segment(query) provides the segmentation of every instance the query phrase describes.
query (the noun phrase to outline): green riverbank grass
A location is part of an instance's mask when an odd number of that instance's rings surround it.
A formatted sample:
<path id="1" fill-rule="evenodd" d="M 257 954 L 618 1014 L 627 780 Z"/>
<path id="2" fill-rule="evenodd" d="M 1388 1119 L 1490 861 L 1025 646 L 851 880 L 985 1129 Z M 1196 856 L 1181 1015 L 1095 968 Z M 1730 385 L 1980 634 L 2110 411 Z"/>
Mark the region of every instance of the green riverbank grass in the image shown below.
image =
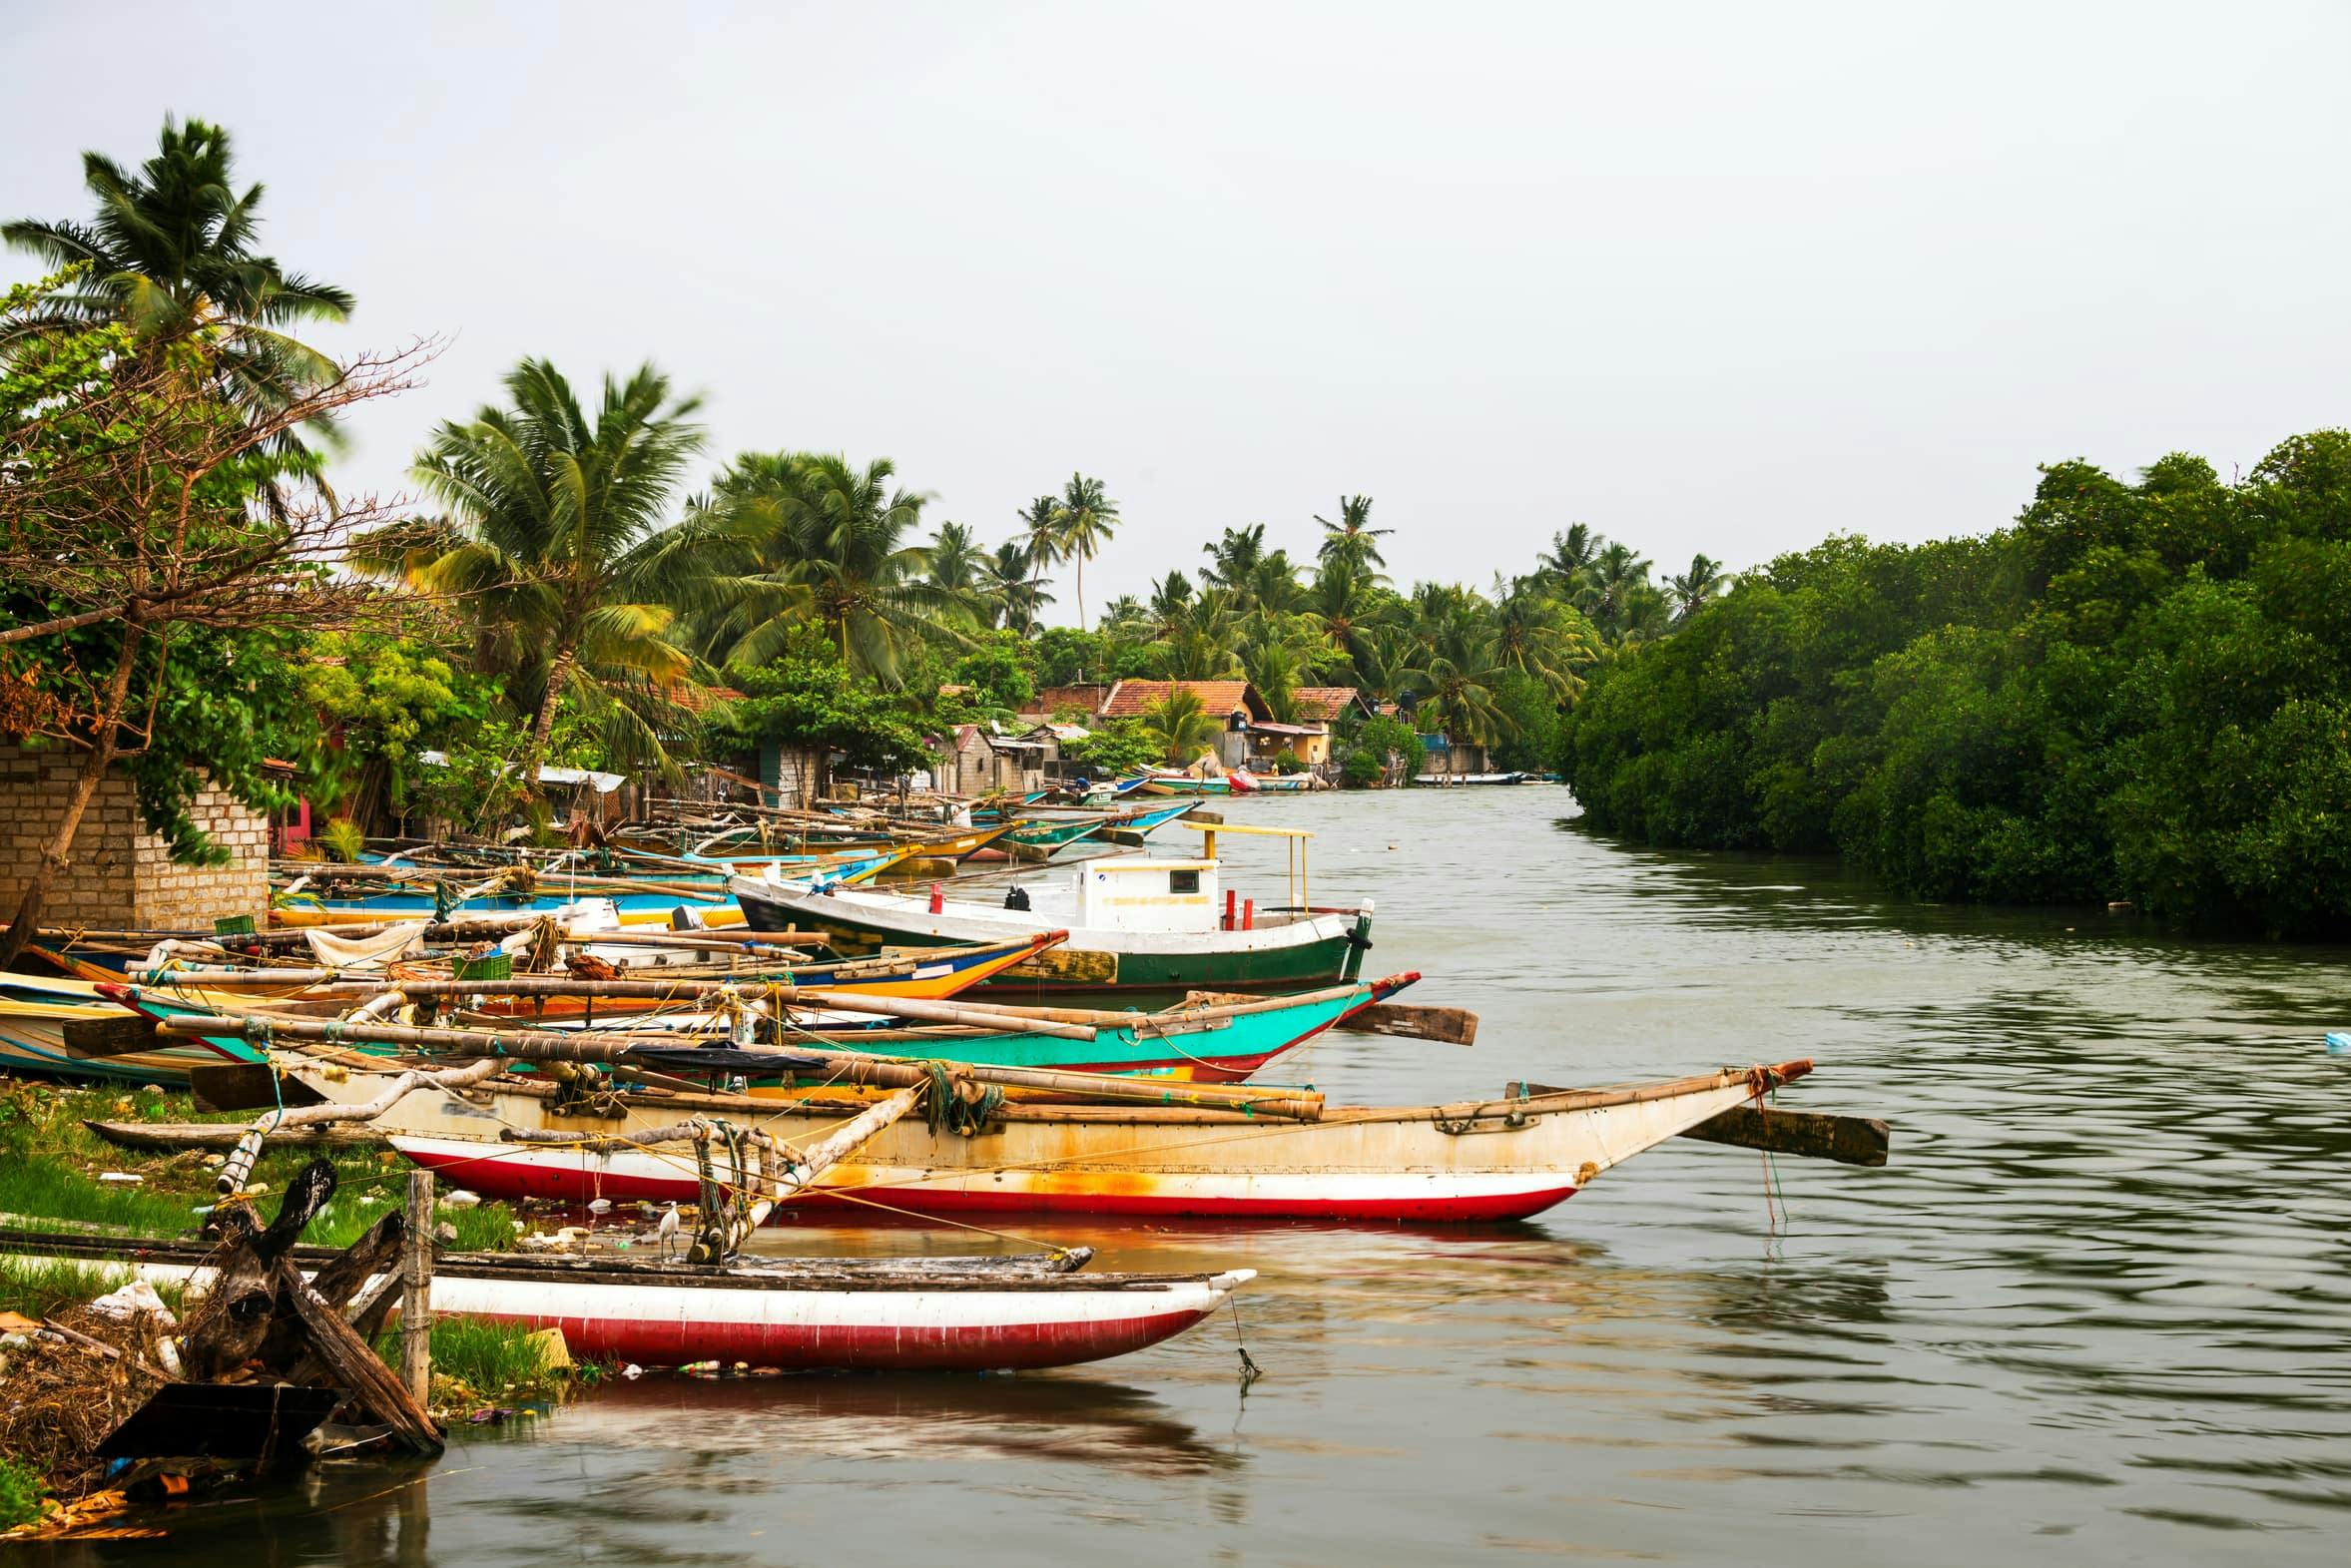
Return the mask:
<path id="1" fill-rule="evenodd" d="M 552 1360 L 548 1334 L 522 1325 L 443 1316 L 434 1321 L 429 1335 L 433 1381 L 430 1403 L 437 1410 L 473 1408 L 488 1404 L 549 1401 L 562 1397 L 578 1382 L 594 1380 L 601 1372 L 597 1366 Z M 377 1339 L 378 1352 L 388 1365 L 398 1366 L 400 1336 L 396 1328 Z"/>
<path id="2" fill-rule="evenodd" d="M 79 1088 L 0 1077 L 0 1224 L 39 1230 L 44 1222 L 72 1222 L 165 1239 L 194 1234 L 215 1198 L 213 1183 L 219 1157 L 199 1151 L 165 1153 L 120 1149 L 91 1134 L 85 1121 L 212 1122 L 236 1126 L 251 1122 L 249 1115 L 207 1116 L 194 1112 L 186 1094 Z M 346 1247 L 387 1211 L 404 1205 L 409 1164 L 388 1150 L 340 1148 L 325 1152 L 337 1171 L 336 1195 L 303 1234 L 305 1242 Z M 456 1251 L 511 1250 L 516 1233 L 513 1213 L 503 1205 L 485 1203 L 468 1209 L 437 1205 L 436 1222 L 454 1230 Z M 316 1152 L 285 1149 L 265 1152 L 253 1179 L 268 1188 L 256 1205 L 265 1220 L 276 1212 L 276 1198 Z M 100 1181 L 105 1172 L 139 1176 L 138 1185 Z"/>
<path id="3" fill-rule="evenodd" d="M 12 1459 L 0 1458 L 0 1531 L 40 1519 L 46 1488 L 43 1477 L 29 1466 Z"/>

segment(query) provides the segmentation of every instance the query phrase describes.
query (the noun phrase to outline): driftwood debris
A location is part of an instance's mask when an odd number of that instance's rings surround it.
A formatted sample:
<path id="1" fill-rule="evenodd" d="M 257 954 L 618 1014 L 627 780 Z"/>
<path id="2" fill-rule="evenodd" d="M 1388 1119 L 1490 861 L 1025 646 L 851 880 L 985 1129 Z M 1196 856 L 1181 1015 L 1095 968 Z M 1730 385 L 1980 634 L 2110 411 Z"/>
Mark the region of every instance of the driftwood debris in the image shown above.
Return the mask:
<path id="1" fill-rule="evenodd" d="M 263 1228 L 245 1200 L 233 1197 L 215 1209 L 210 1228 L 221 1241 L 213 1257 L 216 1279 L 180 1352 L 190 1381 L 263 1381 L 337 1388 L 356 1420 L 388 1426 L 397 1442 L 417 1452 L 439 1452 L 442 1437 L 421 1404 L 383 1363 L 343 1309 L 354 1294 L 398 1260 L 410 1228 L 399 1214 L 388 1215 L 307 1281 L 291 1255 L 302 1231 L 334 1193 L 333 1165 L 317 1159 L 296 1176 L 272 1224 Z"/>

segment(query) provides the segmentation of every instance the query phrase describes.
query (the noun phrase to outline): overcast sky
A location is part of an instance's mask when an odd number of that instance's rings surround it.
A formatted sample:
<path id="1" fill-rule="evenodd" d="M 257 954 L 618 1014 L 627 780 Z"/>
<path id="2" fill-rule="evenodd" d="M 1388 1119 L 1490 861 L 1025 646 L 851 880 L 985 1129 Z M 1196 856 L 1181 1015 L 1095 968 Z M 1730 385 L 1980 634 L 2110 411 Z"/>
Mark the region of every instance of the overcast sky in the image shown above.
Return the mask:
<path id="1" fill-rule="evenodd" d="M 1740 567 L 1842 530 L 1910 540 L 2000 526 L 2030 497 L 2036 464 L 2079 455 L 2124 472 L 2177 448 L 2247 468 L 2285 434 L 2345 421 L 2351 292 L 2351 4 L 1919 5 L 484 5 L 109 4 L 97 10 L 0 0 L 0 216 L 83 217 L 78 153 L 144 159 L 166 111 L 227 124 L 245 177 L 267 182 L 266 246 L 287 264 L 353 289 L 360 308 L 330 347 L 447 337 L 427 386 L 364 415 L 345 486 L 396 489 L 426 428 L 476 408 L 519 355 L 549 355 L 579 382 L 650 359 L 707 396 L 713 455 L 796 446 L 891 457 L 942 517 L 1002 538 L 1022 502 L 1079 469 L 1103 479 L 1126 521 L 1086 584 L 1091 608 L 1198 553 L 1222 526 L 1255 522 L 1303 556 L 1343 490 L 1371 493 L 1398 581 L 1523 570 L 1555 529 L 1580 519 L 1676 569 L 1701 550 Z"/>

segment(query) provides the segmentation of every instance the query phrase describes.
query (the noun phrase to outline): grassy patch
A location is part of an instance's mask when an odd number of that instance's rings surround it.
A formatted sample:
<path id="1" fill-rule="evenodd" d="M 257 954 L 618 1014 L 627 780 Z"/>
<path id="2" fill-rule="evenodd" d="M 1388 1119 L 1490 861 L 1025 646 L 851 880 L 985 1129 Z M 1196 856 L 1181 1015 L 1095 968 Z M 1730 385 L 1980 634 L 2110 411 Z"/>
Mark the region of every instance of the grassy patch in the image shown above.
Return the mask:
<path id="1" fill-rule="evenodd" d="M 77 1089 L 45 1083 L 0 1079 L 0 1214 L 109 1226 L 155 1238 L 193 1232 L 201 1223 L 200 1210 L 214 1202 L 215 1163 L 202 1151 L 162 1153 L 120 1149 L 97 1138 L 84 1124 L 87 1120 L 206 1121 L 243 1126 L 251 1115 L 200 1117 L 184 1094 L 150 1094 L 111 1088 Z M 404 1205 L 409 1164 L 389 1151 L 343 1148 L 329 1152 L 338 1177 L 335 1197 L 304 1234 L 305 1242 L 346 1247 L 388 1210 Z M 454 1228 L 460 1250 L 492 1251 L 512 1248 L 514 1214 L 503 1205 L 485 1204 L 465 1210 L 439 1206 L 437 1220 Z M 270 1190 L 256 1205 L 265 1220 L 276 1213 L 276 1198 L 317 1152 L 284 1149 L 266 1152 L 253 1177 Z M 96 1179 L 106 1171 L 142 1176 L 143 1185 L 107 1184 Z"/>
<path id="2" fill-rule="evenodd" d="M 129 1270 L 64 1262 L 11 1259 L 0 1261 L 0 1310 L 13 1311 L 33 1318 L 47 1318 L 115 1290 L 132 1279 Z"/>
<path id="3" fill-rule="evenodd" d="M 42 1476 L 30 1467 L 9 1458 L 0 1458 L 0 1530 L 33 1522 L 41 1516 L 41 1505 L 46 1488 Z"/>
<path id="4" fill-rule="evenodd" d="M 129 1268 L 52 1260 L 0 1259 L 0 1311 L 13 1311 L 35 1318 L 53 1317 L 129 1283 L 134 1277 Z M 184 1287 L 176 1281 L 155 1286 L 158 1296 L 177 1312 L 183 1304 Z"/>
<path id="5" fill-rule="evenodd" d="M 439 1408 L 478 1406 L 488 1402 L 537 1400 L 558 1397 L 567 1389 L 579 1367 L 549 1366 L 547 1346 L 536 1330 L 521 1325 L 443 1316 L 433 1322 L 430 1338 L 433 1379 L 432 1404 Z M 399 1333 L 395 1330 L 380 1337 L 376 1348 L 388 1365 L 399 1364 Z"/>

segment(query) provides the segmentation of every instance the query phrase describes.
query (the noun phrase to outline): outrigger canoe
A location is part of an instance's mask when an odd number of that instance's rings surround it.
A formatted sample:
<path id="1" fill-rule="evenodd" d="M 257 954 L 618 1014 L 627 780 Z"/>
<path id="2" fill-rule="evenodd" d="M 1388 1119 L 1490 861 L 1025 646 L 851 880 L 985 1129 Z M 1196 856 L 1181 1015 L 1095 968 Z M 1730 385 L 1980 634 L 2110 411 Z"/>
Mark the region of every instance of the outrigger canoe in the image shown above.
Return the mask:
<path id="1" fill-rule="evenodd" d="M 848 1027 L 838 1014 L 779 1026 L 761 986 L 743 984 L 739 996 L 760 1016 L 750 1024 L 756 1037 L 773 1047 L 809 1046 L 879 1057 L 899 1057 L 983 1066 L 1162 1078 L 1176 1082 L 1237 1083 L 1276 1058 L 1366 1008 L 1385 1002 L 1419 979 L 1415 971 L 1394 976 L 1277 998 L 1203 996 L 1184 1005 L 1149 1014 L 962 1005 L 946 1010 L 969 1021 L 940 1027 L 898 1026 L 884 1015 L 880 1026 Z M 712 1049 L 727 1044 L 724 1020 L 710 1013 L 689 1011 L 661 1017 L 632 1012 L 603 1020 L 602 1027 L 634 1033 L 656 1027 L 676 1033 L 675 1046 L 639 1060 L 675 1077 L 735 1077 L 747 1069 L 737 1052 Z M 169 986 L 105 985 L 102 996 L 157 1022 L 218 1017 L 226 1026 L 195 1041 L 218 1046 L 211 1062 L 254 1059 L 241 1031 L 246 1019 L 269 1019 L 275 1009 L 216 996 L 187 1001 Z M 330 982 L 313 988 L 302 1016 L 317 1017 L 320 1006 L 348 1007 L 393 986 L 412 996 L 468 991 L 477 984 L 521 990 L 563 985 L 561 978 L 526 977 L 508 982 L 382 980 L 371 990 L 356 982 Z M 790 1000 L 792 1011 L 855 1005 L 857 994 L 816 990 Z M 513 994 L 495 1016 L 476 1012 L 469 1021 L 498 1025 L 517 1019 L 537 998 Z M 609 984 L 601 989 L 664 990 L 691 998 L 694 990 L 663 981 Z M 764 1079 L 753 1073 L 753 1083 L 776 1095 L 801 1092 L 787 1076 Z"/>
<path id="2" fill-rule="evenodd" d="M 0 974 L 0 1072 L 53 1078 L 186 1087 L 191 1067 L 260 1062 L 262 1055 L 241 1039 L 175 1039 L 151 1035 L 140 1039 L 101 1039 L 117 1032 L 108 1027 L 128 1021 L 118 1004 L 101 995 L 91 980 Z"/>
<path id="3" fill-rule="evenodd" d="M 667 924 L 679 907 L 692 908 L 707 926 L 721 927 L 745 924 L 744 912 L 728 893 L 729 876 L 715 870 L 707 877 L 680 874 L 645 879 L 644 890 L 628 890 L 625 878 L 585 877 L 586 889 L 570 885 L 561 871 L 535 879 L 530 890 L 497 890 L 461 896 L 433 887 L 380 887 L 364 892 L 280 892 L 273 895 L 272 919 L 278 925 L 304 926 L 369 920 L 442 919 L 478 914 L 555 913 L 574 906 L 584 896 L 610 897 L 622 925 Z M 795 863 L 771 862 L 763 867 L 769 877 L 788 877 L 797 886 L 857 885 L 921 852 L 917 845 L 888 845 L 867 850 L 807 857 Z M 465 873 L 431 869 L 417 871 L 418 879 L 446 883 L 467 878 Z M 756 878 L 734 878 L 766 885 L 788 885 Z"/>
<path id="4" fill-rule="evenodd" d="M 598 1359 L 673 1366 L 714 1359 L 794 1370 L 845 1369 L 907 1371 L 1027 1369 L 1094 1361 L 1150 1346 L 1197 1323 L 1256 1274 L 1244 1269 L 1211 1275 L 1082 1275 L 1049 1266 L 1004 1268 L 1002 1259 L 937 1260 L 936 1265 L 826 1259 L 756 1260 L 716 1267 L 448 1254 L 435 1260 L 430 1296 L 433 1312 L 535 1328 L 560 1328 L 571 1352 Z M 0 1253 L 118 1267 L 155 1283 L 185 1283 L 201 1272 L 206 1249 L 198 1245 L 0 1232 Z"/>
<path id="5" fill-rule="evenodd" d="M 1049 930 L 990 943 L 886 952 L 872 957 L 796 962 L 765 962 L 713 971 L 680 965 L 634 977 L 630 992 L 597 994 L 592 982 L 568 993 L 554 989 L 564 977 L 550 977 L 549 990 L 534 996 L 486 994 L 473 1008 L 486 1016 L 564 1019 L 626 1017 L 679 1006 L 706 984 L 724 982 L 755 989 L 770 982 L 863 995 L 945 1000 L 1056 944 L 1066 933 Z M 294 993 L 315 997 L 334 995 L 336 986 L 356 982 L 384 986 L 432 976 L 422 966 L 411 963 L 390 974 L 368 977 L 321 968 L 135 967 L 127 973 L 151 995 L 237 997 L 261 1001 Z M 593 946 L 593 936 L 577 945 Z"/>
<path id="6" fill-rule="evenodd" d="M 1623 1088 L 1553 1091 L 1494 1100 L 1409 1107 L 1325 1107 L 1317 1121 L 1264 1121 L 1244 1111 L 1002 1104 L 981 1134 L 967 1138 L 908 1117 L 889 1124 L 785 1202 L 799 1218 L 864 1222 L 892 1215 L 937 1219 L 1079 1215 L 1167 1219 L 1463 1222 L 1523 1220 L 1561 1203 L 1625 1160 L 1805 1075 L 1812 1063 L 1793 1061 Z M 459 1099 L 446 1093 L 411 1093 L 374 1123 L 404 1156 L 486 1196 L 584 1204 L 595 1197 L 693 1202 L 699 1187 L 693 1156 L 626 1140 L 689 1115 L 760 1116 L 769 1132 L 790 1141 L 819 1139 L 859 1106 L 812 1099 L 784 1103 L 739 1096 L 631 1095 L 617 1118 L 573 1114 L 552 1104 L 552 1087 L 504 1077 Z M 289 1071 L 316 1094 L 342 1104 L 363 1104 L 382 1094 L 387 1075 L 287 1058 Z M 499 1129 L 574 1134 L 578 1146 L 506 1142 Z"/>

